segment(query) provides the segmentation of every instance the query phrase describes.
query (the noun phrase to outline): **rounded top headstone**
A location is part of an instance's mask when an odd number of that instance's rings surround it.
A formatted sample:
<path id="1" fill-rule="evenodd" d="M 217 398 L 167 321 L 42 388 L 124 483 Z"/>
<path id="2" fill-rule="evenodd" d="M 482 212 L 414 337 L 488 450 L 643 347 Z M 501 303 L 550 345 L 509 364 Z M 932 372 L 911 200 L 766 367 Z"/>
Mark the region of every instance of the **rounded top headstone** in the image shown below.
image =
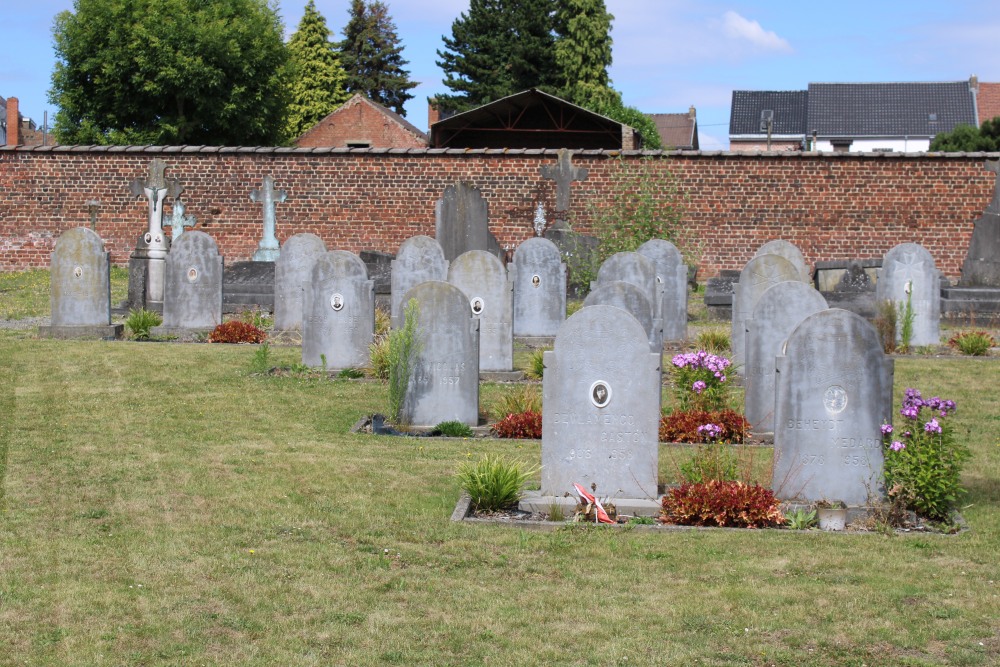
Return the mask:
<path id="1" fill-rule="evenodd" d="M 683 263 L 683 256 L 676 246 L 672 243 L 663 239 L 651 239 L 641 245 L 636 252 L 641 255 L 653 261 L 659 271 L 660 265 L 679 264 Z"/>
<path id="2" fill-rule="evenodd" d="M 767 242 L 759 248 L 755 254 L 755 257 L 771 254 L 780 256 L 791 262 L 795 266 L 798 271 L 800 278 L 803 282 L 809 282 L 810 278 L 810 272 L 809 267 L 800 249 L 790 242 L 782 239 L 778 239 Z"/>
<path id="3" fill-rule="evenodd" d="M 396 261 L 401 263 L 408 267 L 419 268 L 423 267 L 426 263 L 431 262 L 441 265 L 446 261 L 444 252 L 439 242 L 433 238 L 425 235 L 417 235 L 406 240 L 401 244 L 397 253 Z"/>
<path id="4" fill-rule="evenodd" d="M 450 263 L 448 273 L 449 282 L 455 275 L 482 276 L 488 275 L 506 277 L 506 268 L 498 257 L 486 251 L 473 249 L 465 252 L 458 256 Z"/>
<path id="5" fill-rule="evenodd" d="M 314 280 L 324 280 L 330 278 L 334 278 L 368 280 L 367 266 L 358 256 L 350 252 L 342 250 L 335 250 L 324 253 L 317 258 L 313 268 Z"/>
<path id="6" fill-rule="evenodd" d="M 218 248 L 215 240 L 208 233 L 198 230 L 186 232 L 178 237 L 171 247 L 168 258 L 195 254 L 201 256 L 209 256 L 218 254 Z"/>
<path id="7" fill-rule="evenodd" d="M 646 332 L 647 338 L 652 335 L 653 323 L 653 310 L 650 301 L 640 288 L 631 283 L 620 281 L 613 281 L 599 285 L 588 294 L 583 303 L 584 309 L 601 305 L 617 307 L 631 314 L 640 324 Z"/>
<path id="8" fill-rule="evenodd" d="M 598 284 L 615 281 L 624 281 L 644 288 L 649 287 L 655 282 L 656 268 L 652 260 L 636 252 L 618 252 L 606 259 L 598 270 L 597 279 Z"/>
<path id="9" fill-rule="evenodd" d="M 513 261 L 519 264 L 533 264 L 545 261 L 554 261 L 557 265 L 561 260 L 561 255 L 558 246 L 550 240 L 543 237 L 531 237 L 517 246 L 513 257 Z"/>

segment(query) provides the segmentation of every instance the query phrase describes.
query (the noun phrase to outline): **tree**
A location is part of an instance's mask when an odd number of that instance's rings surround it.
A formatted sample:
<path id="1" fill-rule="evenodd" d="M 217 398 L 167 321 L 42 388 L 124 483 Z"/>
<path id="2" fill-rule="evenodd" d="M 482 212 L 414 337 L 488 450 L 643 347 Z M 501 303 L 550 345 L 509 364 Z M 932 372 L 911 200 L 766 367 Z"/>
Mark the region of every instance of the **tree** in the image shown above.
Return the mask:
<path id="1" fill-rule="evenodd" d="M 463 111 L 530 88 L 538 88 L 554 94 L 558 93 L 559 78 L 554 55 L 554 0 L 470 0 L 470 9 L 452 23 L 452 36 L 443 38 L 445 49 L 436 51 L 440 59 L 437 64 L 445 73 L 445 84 L 454 94 L 437 96 L 436 100 L 441 109 Z"/>
<path id="2" fill-rule="evenodd" d="M 168 144 L 259 145 L 278 141 L 283 128 L 287 50 L 282 39 L 283 25 L 275 10 L 262 0 L 74 0 L 74 10 L 58 13 L 52 29 L 57 60 L 48 99 L 60 107 L 55 118 L 55 133 L 60 143 L 113 144 Z"/>
<path id="3" fill-rule="evenodd" d="M 339 43 L 340 57 L 347 76 L 345 87 L 349 93 L 362 93 L 372 100 L 405 116 L 404 103 L 414 96 L 408 92 L 418 84 L 409 80 L 409 72 L 403 68 L 408 62 L 401 57 L 402 47 L 393 22 L 384 3 L 377 0 L 369 4 L 362 0 L 353 0 L 349 12 L 350 18 L 344 29 L 344 40 Z"/>
<path id="4" fill-rule="evenodd" d="M 950 132 L 941 133 L 935 136 L 930 145 L 930 151 L 954 152 L 995 151 L 1000 150 L 1000 116 L 983 122 L 979 128 L 962 124 L 958 125 Z"/>
<path id="5" fill-rule="evenodd" d="M 629 126 L 637 130 L 642 138 L 643 148 L 653 150 L 662 148 L 662 141 L 654 121 L 650 117 L 634 107 L 626 106 L 620 100 L 601 103 L 585 105 L 590 110 Z"/>
<path id="6" fill-rule="evenodd" d="M 613 17 L 606 9 L 604 0 L 557 0 L 554 22 L 556 36 L 555 47 L 555 59 L 560 78 L 559 93 L 561 97 L 581 106 L 595 105 L 604 106 L 621 104 L 620 94 L 611 88 L 608 70 L 612 62 L 612 40 L 610 33 Z"/>
<path id="7" fill-rule="evenodd" d="M 288 45 L 291 69 L 288 96 L 289 105 L 286 126 L 286 135 L 290 138 L 298 137 L 346 101 L 349 96 L 345 89 L 347 78 L 337 51 L 329 39 L 331 34 L 324 17 L 316 10 L 313 0 L 309 0 L 301 20 Z"/>

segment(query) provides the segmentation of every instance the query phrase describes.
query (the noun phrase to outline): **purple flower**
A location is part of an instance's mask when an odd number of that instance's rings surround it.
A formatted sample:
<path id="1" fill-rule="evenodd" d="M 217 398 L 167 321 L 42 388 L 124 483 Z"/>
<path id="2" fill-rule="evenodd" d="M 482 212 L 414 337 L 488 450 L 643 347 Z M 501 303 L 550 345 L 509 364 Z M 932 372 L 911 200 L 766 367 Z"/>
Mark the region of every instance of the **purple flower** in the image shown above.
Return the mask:
<path id="1" fill-rule="evenodd" d="M 892 433 L 893 431 L 893 427 L 889 424 L 883 424 L 881 427 L 881 432 L 883 435 L 887 435 Z"/>
<path id="2" fill-rule="evenodd" d="M 906 446 L 901 441 L 895 440 L 890 444 L 890 449 L 897 452 L 903 450 Z"/>
<path id="3" fill-rule="evenodd" d="M 716 439 L 722 435 L 722 430 L 721 426 L 711 423 L 699 426 L 697 430 L 699 434 L 710 439 Z"/>
<path id="4" fill-rule="evenodd" d="M 919 407 L 912 405 L 905 405 L 904 403 L 904 407 L 900 410 L 900 414 L 904 417 L 911 419 L 916 419 L 919 413 Z"/>
<path id="5" fill-rule="evenodd" d="M 924 430 L 929 433 L 942 433 L 942 428 L 939 424 L 936 418 L 932 418 L 929 422 L 925 423 Z"/>
<path id="6" fill-rule="evenodd" d="M 698 380 L 693 383 L 692 389 L 695 393 L 700 395 L 706 388 L 707 386 L 704 381 Z"/>

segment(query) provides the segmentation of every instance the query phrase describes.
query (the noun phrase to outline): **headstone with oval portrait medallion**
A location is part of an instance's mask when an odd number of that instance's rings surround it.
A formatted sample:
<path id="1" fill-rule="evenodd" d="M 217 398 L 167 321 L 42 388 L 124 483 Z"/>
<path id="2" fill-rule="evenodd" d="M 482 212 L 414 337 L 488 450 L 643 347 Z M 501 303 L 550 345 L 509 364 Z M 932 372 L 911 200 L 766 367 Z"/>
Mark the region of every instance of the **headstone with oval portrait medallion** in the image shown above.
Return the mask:
<path id="1" fill-rule="evenodd" d="M 481 372 L 511 371 L 513 367 L 513 288 L 507 270 L 496 256 L 481 250 L 470 250 L 460 255 L 449 264 L 449 282 L 459 288 L 468 297 L 471 314 L 480 321 L 480 337 L 479 347 Z"/>
<path id="2" fill-rule="evenodd" d="M 187 332 L 210 331 L 222 322 L 223 280 L 223 258 L 219 253 L 215 240 L 203 231 L 188 231 L 181 235 L 171 248 L 166 260 L 164 294 L 163 325 L 152 330 L 155 335 L 177 334 L 182 336 Z"/>
<path id="3" fill-rule="evenodd" d="M 517 247 L 512 261 L 508 266 L 513 285 L 513 331 L 515 336 L 530 337 L 553 337 L 566 316 L 566 300 L 567 272 L 558 247 L 550 240 L 540 237 L 533 237 L 523 242 Z"/>
<path id="4" fill-rule="evenodd" d="M 323 253 L 315 260 L 305 294 L 302 327 L 302 364 L 313 367 L 323 366 L 333 370 L 367 367 L 370 361 L 370 345 L 373 339 L 375 306 L 374 281 L 369 280 L 365 263 L 356 255 L 346 251 L 337 250 Z"/>

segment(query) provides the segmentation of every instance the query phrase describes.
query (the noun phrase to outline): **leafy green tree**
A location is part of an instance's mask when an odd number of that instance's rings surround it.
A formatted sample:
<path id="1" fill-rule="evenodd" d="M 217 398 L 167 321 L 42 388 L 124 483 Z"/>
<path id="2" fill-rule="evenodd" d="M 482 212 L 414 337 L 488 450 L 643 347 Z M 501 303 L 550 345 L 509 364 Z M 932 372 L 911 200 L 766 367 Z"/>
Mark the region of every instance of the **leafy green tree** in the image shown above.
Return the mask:
<path id="1" fill-rule="evenodd" d="M 437 96 L 436 100 L 441 109 L 463 111 L 530 88 L 536 88 L 558 94 L 559 78 L 554 53 L 554 0 L 470 0 L 470 8 L 452 23 L 452 36 L 443 38 L 445 49 L 436 51 L 440 59 L 437 64 L 445 73 L 445 84 L 454 94 Z"/>
<path id="2" fill-rule="evenodd" d="M 402 47 L 393 22 L 384 3 L 379 1 L 367 3 L 363 0 L 352 0 L 349 12 L 350 18 L 344 29 L 344 40 L 339 43 L 340 58 L 347 75 L 345 87 L 349 93 L 360 93 L 401 115 L 405 115 L 404 104 L 414 96 L 408 92 L 418 84 L 409 80 L 409 72 L 403 68 L 409 62 L 401 57 Z"/>
<path id="3" fill-rule="evenodd" d="M 930 145 L 930 151 L 953 152 L 996 151 L 1000 148 L 1000 117 L 984 121 L 979 128 L 968 125 L 958 125 L 950 132 L 941 133 L 935 136 Z"/>
<path id="4" fill-rule="evenodd" d="M 606 9 L 604 0 L 558 0 L 553 22 L 556 34 L 555 49 L 555 59 L 560 78 L 559 95 L 565 99 L 581 106 L 596 105 L 604 106 L 621 104 L 620 94 L 611 88 L 608 70 L 612 62 L 612 39 L 610 34 L 613 17 Z"/>
<path id="5" fill-rule="evenodd" d="M 297 29 L 290 39 L 288 46 L 290 56 L 291 72 L 288 95 L 289 103 L 286 131 L 288 138 L 298 137 L 347 100 L 349 95 L 345 89 L 347 78 L 334 44 L 329 39 L 331 34 L 324 17 L 316 10 L 313 0 L 309 0 Z"/>
<path id="6" fill-rule="evenodd" d="M 49 99 L 58 106 L 54 130 L 59 142 L 67 144 L 168 144 L 261 145 L 278 141 L 283 128 L 287 53 L 282 37 L 283 27 L 277 12 L 264 0 L 75 0 L 73 10 L 56 15 L 53 31 L 56 59 Z"/>
<path id="7" fill-rule="evenodd" d="M 619 100 L 603 103 L 584 105 L 590 110 L 627 125 L 637 130 L 642 138 L 642 148 L 653 150 L 662 148 L 662 142 L 654 121 L 648 116 L 634 107 L 623 105 Z"/>

